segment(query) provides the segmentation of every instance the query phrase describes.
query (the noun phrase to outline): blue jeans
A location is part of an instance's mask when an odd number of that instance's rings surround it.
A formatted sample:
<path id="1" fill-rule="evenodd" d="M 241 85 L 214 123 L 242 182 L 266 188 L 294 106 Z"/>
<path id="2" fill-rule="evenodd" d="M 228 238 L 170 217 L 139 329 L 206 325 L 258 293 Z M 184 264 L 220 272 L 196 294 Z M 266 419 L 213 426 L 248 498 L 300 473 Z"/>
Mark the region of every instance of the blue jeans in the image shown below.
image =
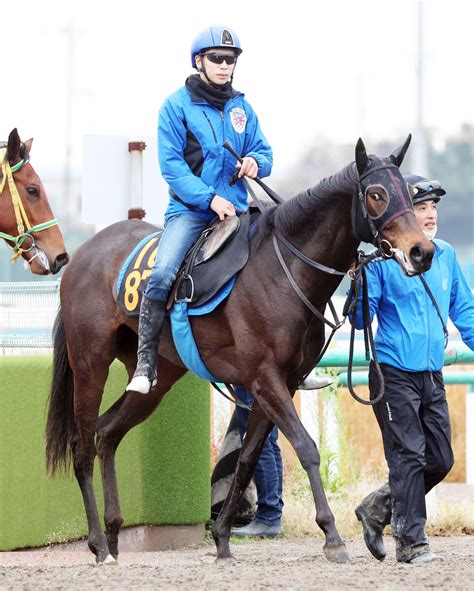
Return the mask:
<path id="1" fill-rule="evenodd" d="M 255 470 L 254 477 L 257 490 L 257 511 L 254 519 L 267 525 L 280 525 L 281 521 L 283 505 L 282 492 L 282 484 L 283 470 L 281 452 L 278 443 L 278 431 L 275 426 L 267 437 Z M 237 420 L 241 439 L 246 431 L 249 410 L 236 406 Z M 234 386 L 235 393 L 241 401 L 248 405 L 252 405 L 254 398 L 249 391 L 239 386 Z"/>
<path id="2" fill-rule="evenodd" d="M 160 240 L 156 259 L 145 293 L 148 298 L 165 302 L 168 298 L 170 290 L 187 252 L 197 240 L 202 232 L 210 223 L 208 219 L 191 214 L 178 214 L 169 219 L 166 223 Z"/>

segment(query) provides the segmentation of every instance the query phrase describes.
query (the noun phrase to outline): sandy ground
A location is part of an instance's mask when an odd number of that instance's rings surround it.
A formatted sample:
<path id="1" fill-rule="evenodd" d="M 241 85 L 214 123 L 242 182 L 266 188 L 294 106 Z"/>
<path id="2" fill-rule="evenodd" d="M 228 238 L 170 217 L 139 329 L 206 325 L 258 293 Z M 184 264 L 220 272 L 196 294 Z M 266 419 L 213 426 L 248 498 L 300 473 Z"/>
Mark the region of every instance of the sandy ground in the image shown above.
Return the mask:
<path id="1" fill-rule="evenodd" d="M 321 540 L 260 540 L 232 545 L 235 560 L 216 562 L 214 545 L 210 542 L 188 549 L 158 552 L 127 553 L 121 554 L 119 564 L 97 568 L 91 555 L 82 551 L 55 551 L 43 550 L 0 554 L 0 589 L 82 589 L 210 589 L 214 590 L 277 589 L 383 589 L 411 591 L 433 588 L 455 590 L 474 589 L 474 536 L 458 537 L 436 537 L 431 540 L 432 549 L 445 557 L 445 561 L 422 566 L 401 565 L 395 561 L 392 538 L 386 538 L 388 553 L 386 560 L 381 564 L 370 556 L 362 540 L 347 542 L 353 561 L 345 565 L 331 564 L 323 556 Z"/>

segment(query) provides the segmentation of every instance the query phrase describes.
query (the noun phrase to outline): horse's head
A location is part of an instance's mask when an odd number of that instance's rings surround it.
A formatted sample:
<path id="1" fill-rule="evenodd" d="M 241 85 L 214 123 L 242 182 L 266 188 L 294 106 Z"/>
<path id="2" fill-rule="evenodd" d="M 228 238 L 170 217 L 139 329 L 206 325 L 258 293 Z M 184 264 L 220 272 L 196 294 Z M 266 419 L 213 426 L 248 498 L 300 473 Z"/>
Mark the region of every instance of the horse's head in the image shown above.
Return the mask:
<path id="1" fill-rule="evenodd" d="M 359 239 L 380 246 L 387 256 L 394 256 L 406 275 L 414 275 L 425 272 L 430 268 L 434 252 L 434 246 L 424 235 L 416 221 L 408 188 L 399 170 L 411 139 L 410 134 L 406 141 L 387 158 L 367 154 L 362 139 L 357 142 L 355 162 L 358 174 L 358 185 L 357 195 L 354 200 L 353 221 L 356 234 Z"/>
<path id="2" fill-rule="evenodd" d="M 33 273 L 43 275 L 57 273 L 69 260 L 61 232 L 51 210 L 42 182 L 29 162 L 29 155 L 33 140 L 22 143 L 16 129 L 10 133 L 7 143 L 0 144 L 0 167 L 0 234 L 14 250 L 13 261 L 21 256 L 27 261 Z"/>

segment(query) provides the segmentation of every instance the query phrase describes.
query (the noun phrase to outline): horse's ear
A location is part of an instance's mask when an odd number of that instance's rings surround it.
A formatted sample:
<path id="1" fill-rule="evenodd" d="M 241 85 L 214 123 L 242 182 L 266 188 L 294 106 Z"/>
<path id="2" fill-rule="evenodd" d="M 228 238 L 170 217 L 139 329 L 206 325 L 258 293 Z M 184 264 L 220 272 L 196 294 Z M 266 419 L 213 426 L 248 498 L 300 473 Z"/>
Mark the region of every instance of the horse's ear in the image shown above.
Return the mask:
<path id="1" fill-rule="evenodd" d="M 20 154 L 21 141 L 18 132 L 15 127 L 10 134 L 8 140 L 7 149 L 7 153 L 8 159 L 10 163 L 14 163 L 19 160 Z"/>
<path id="2" fill-rule="evenodd" d="M 400 167 L 403 161 L 411 141 L 411 134 L 408 134 L 408 136 L 404 143 L 392 152 L 392 153 L 389 157 L 391 161 L 399 167 Z"/>
<path id="3" fill-rule="evenodd" d="M 361 176 L 366 170 L 368 166 L 369 162 L 365 146 L 361 137 L 356 144 L 355 155 L 355 160 L 359 176 Z"/>
<path id="4" fill-rule="evenodd" d="M 33 141 L 33 138 L 28 139 L 30 140 L 25 141 L 23 145 L 24 145 L 25 154 L 24 155 L 25 158 L 28 157 L 29 153 L 30 153 Z"/>

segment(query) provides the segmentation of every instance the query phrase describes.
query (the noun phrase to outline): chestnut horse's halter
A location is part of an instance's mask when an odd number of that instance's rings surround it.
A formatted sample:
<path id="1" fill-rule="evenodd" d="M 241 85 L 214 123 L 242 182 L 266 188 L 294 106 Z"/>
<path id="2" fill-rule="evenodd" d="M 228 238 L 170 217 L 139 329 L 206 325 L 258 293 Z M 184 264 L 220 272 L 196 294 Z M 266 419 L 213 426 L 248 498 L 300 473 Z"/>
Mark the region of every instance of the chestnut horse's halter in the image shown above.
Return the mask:
<path id="1" fill-rule="evenodd" d="M 36 247 L 34 238 L 32 234 L 49 228 L 59 224 L 56 218 L 46 222 L 32 226 L 30 222 L 13 177 L 13 173 L 21 169 L 28 161 L 28 159 L 24 159 L 11 167 L 6 154 L 6 148 L 0 148 L 0 149 L 0 159 L 3 178 L 0 179 L 0 199 L 7 182 L 10 193 L 16 220 L 18 235 L 15 236 L 0 232 L 0 238 L 13 242 L 13 254 L 11 259 L 14 263 L 24 253 L 28 252 Z M 32 258 L 28 260 L 29 265 L 39 254 L 39 250 Z M 31 244 L 25 249 L 25 242 L 29 239 Z"/>

